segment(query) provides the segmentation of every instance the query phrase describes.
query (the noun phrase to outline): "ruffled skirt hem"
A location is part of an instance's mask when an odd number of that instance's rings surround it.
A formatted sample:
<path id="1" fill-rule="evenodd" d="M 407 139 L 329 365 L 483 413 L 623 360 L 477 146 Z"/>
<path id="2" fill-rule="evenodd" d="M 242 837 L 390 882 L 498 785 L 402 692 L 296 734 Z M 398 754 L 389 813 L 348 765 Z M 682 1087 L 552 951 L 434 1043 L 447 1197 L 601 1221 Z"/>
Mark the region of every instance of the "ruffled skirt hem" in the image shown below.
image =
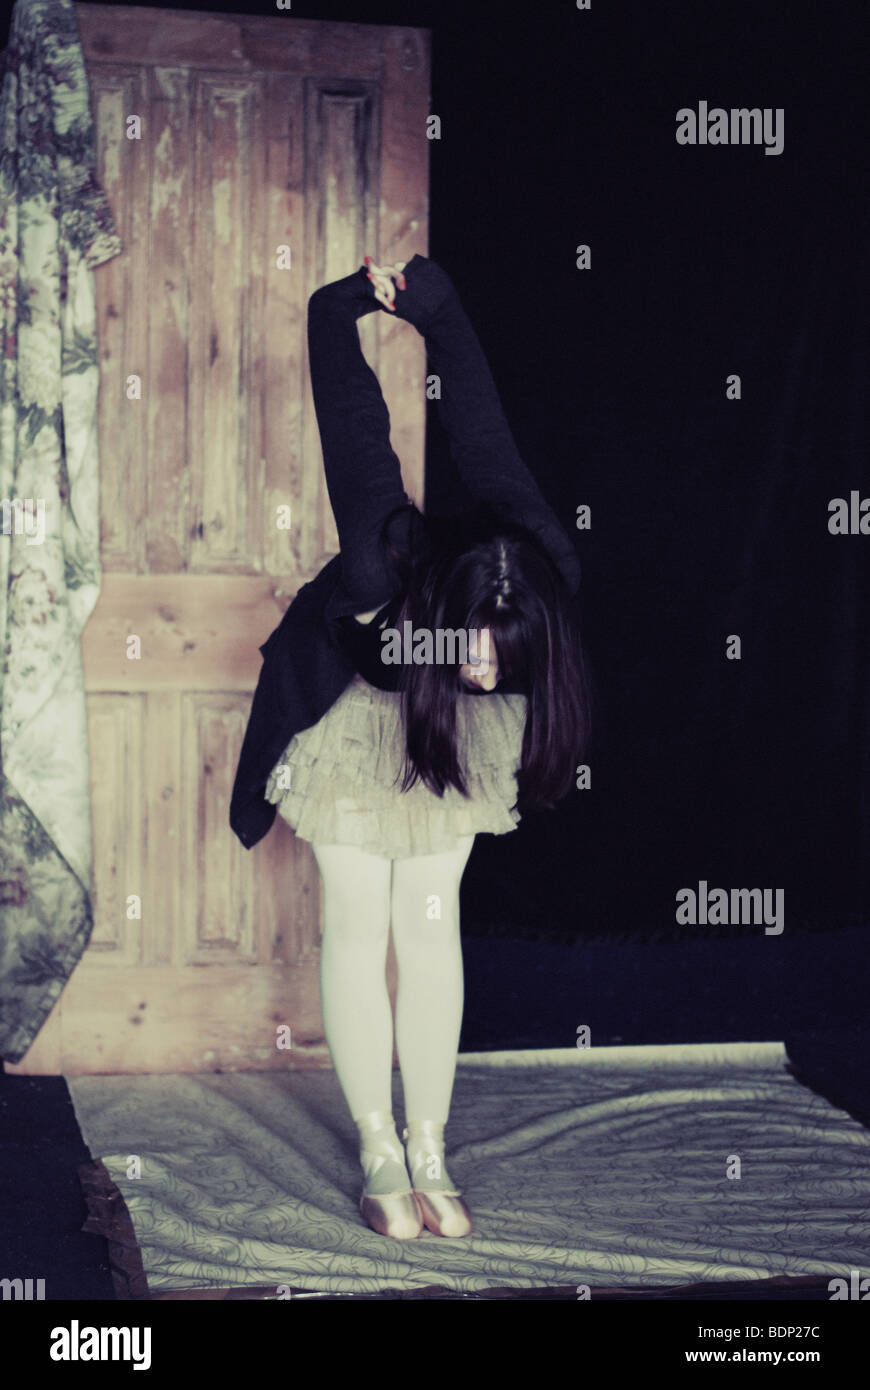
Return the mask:
<path id="1" fill-rule="evenodd" d="M 400 693 L 379 690 L 357 675 L 318 723 L 295 735 L 267 780 L 266 796 L 299 837 L 310 842 L 348 844 L 394 859 L 454 849 L 457 838 L 478 833 L 505 834 L 515 829 L 521 818 L 515 807 L 527 703 L 524 696 L 492 693 L 482 697 L 460 693 L 457 699 L 457 746 L 470 795 L 467 799 L 452 785 L 440 797 L 418 779 L 408 790 L 401 792 L 401 770 L 405 749 Z"/>

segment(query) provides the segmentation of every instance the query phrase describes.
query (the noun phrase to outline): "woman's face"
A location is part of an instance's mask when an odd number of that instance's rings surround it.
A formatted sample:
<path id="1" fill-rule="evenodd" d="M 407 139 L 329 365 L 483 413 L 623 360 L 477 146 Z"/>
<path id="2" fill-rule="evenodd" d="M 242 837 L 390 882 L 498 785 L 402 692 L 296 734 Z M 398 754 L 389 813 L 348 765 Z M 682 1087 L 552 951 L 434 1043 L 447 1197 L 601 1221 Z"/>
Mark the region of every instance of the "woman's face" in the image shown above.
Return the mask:
<path id="1" fill-rule="evenodd" d="M 490 628 L 469 630 L 468 650 L 469 662 L 459 668 L 460 681 L 468 688 L 490 691 L 494 689 L 500 678 L 497 655 Z"/>

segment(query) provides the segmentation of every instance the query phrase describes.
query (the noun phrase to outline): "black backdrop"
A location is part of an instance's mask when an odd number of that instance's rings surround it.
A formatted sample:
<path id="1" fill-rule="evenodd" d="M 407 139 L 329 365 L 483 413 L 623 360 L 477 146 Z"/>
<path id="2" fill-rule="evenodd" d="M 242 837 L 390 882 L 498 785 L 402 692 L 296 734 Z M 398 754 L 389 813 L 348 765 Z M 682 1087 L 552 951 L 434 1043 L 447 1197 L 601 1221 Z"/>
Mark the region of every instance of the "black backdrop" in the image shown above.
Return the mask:
<path id="1" fill-rule="evenodd" d="M 467 990 L 462 1047 L 570 1045 L 578 1023 L 588 1022 L 597 1042 L 783 1038 L 830 1097 L 867 1113 L 866 1034 L 868 879 L 870 856 L 870 536 L 829 534 L 831 498 L 870 495 L 867 443 L 868 54 L 862 5 L 704 4 L 546 5 L 513 20 L 478 0 L 459 18 L 451 6 L 404 14 L 433 28 L 433 111 L 442 117 L 442 141 L 432 143 L 431 254 L 449 267 L 479 330 L 521 450 L 568 527 L 581 503 L 592 507 L 592 530 L 575 534 L 585 577 L 580 603 L 598 694 L 591 788 L 506 838 L 479 837 L 462 886 Z M 783 936 L 768 936 L 761 925 L 677 926 L 675 894 L 704 880 L 712 887 L 782 888 L 786 915 Z M 784 148 L 676 145 L 676 111 L 701 102 L 728 107 L 784 108 Z M 448 505 L 454 486 L 442 431 L 432 419 L 427 446 L 429 505 Z M 575 246 L 591 246 L 592 270 L 575 269 Z M 726 378 L 740 374 L 742 399 L 726 400 Z M 729 635 L 742 638 L 742 660 L 725 659 Z"/>
<path id="2" fill-rule="evenodd" d="M 870 619 L 867 582 L 870 535 L 830 535 L 828 501 L 856 489 L 870 499 L 867 459 L 867 64 L 858 3 L 796 16 L 788 3 L 718 9 L 679 2 L 668 6 L 546 7 L 521 26 L 475 6 L 462 43 L 435 45 L 433 108 L 443 119 L 443 139 L 432 144 L 432 254 L 451 268 L 479 329 L 522 451 L 569 527 L 578 503 L 592 506 L 592 528 L 576 534 L 585 576 L 582 605 L 598 696 L 591 788 L 502 841 L 482 836 L 466 878 L 467 934 L 501 930 L 518 935 L 653 939 L 734 935 L 741 927 L 677 927 L 674 893 L 686 886 L 783 888 L 787 931 L 840 929 L 866 920 L 870 825 Z M 711 105 L 784 108 L 784 151 L 767 156 L 762 146 L 678 146 L 674 113 L 703 99 Z M 450 500 L 445 443 L 433 425 L 429 455 L 429 501 Z M 574 247 L 592 247 L 592 270 L 575 270 Z M 741 377 L 742 399 L 726 400 L 726 377 Z M 742 660 L 726 660 L 726 638 L 741 637 Z"/>
<path id="3" fill-rule="evenodd" d="M 709 1034 L 682 1001 L 674 1036 L 783 1036 L 758 997 L 744 1017 L 733 1011 L 759 972 L 774 971 L 781 1001 L 815 975 L 835 992 L 806 1006 L 805 1020 L 841 1021 L 859 1006 L 870 853 L 870 621 L 867 578 L 870 536 L 828 534 L 829 499 L 869 495 L 867 410 L 868 352 L 867 55 L 862 0 L 796 8 L 790 0 L 720 7 L 691 0 L 577 7 L 567 1 L 512 9 L 483 1 L 294 3 L 282 22 L 301 17 L 424 26 L 433 33 L 432 111 L 442 118 L 442 139 L 431 142 L 431 255 L 449 270 L 479 331 L 521 450 L 569 530 L 579 504 L 591 506 L 592 530 L 575 533 L 584 575 L 581 608 L 598 696 L 591 788 L 506 837 L 479 837 L 462 885 L 469 992 L 464 1043 L 566 1041 L 577 999 L 556 1026 L 551 982 L 597 959 L 592 997 L 603 998 L 628 961 L 661 991 L 679 968 L 696 972 L 683 986 L 697 998 L 701 981 L 729 980 Z M 711 887 L 784 889 L 785 934 L 766 937 L 762 926 L 677 927 L 675 893 L 704 879 Z M 763 146 L 677 146 L 675 112 L 705 100 L 710 106 L 784 108 L 784 152 L 766 156 Z M 431 417 L 426 457 L 429 506 L 446 507 L 453 494 L 446 440 Z M 668 1033 L 638 1026 L 644 1005 L 636 988 L 599 1025 L 609 1037 L 640 1041 Z M 486 1000 L 516 999 L 519 978 L 545 973 L 547 992 L 486 1032 Z M 273 4 L 201 0 L 171 7 L 278 14 Z M 590 244 L 592 270 L 575 269 L 575 247 Z M 740 374 L 742 399 L 726 400 L 726 377 Z M 742 638 L 742 660 L 725 659 L 729 634 Z"/>

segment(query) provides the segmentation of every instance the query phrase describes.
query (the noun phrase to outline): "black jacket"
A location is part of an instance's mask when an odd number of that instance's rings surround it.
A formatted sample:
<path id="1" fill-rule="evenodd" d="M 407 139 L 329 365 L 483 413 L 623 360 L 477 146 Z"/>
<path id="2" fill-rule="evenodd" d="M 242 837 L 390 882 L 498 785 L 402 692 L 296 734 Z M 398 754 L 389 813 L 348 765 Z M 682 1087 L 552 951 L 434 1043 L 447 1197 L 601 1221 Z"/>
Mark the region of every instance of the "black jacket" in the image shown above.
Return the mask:
<path id="1" fill-rule="evenodd" d="M 415 510 L 403 487 L 399 461 L 390 444 L 389 416 L 376 376 L 362 354 L 355 320 L 374 311 L 389 313 L 376 299 L 363 265 L 355 273 L 314 291 L 308 302 L 309 366 L 329 497 L 335 517 L 340 550 L 312 580 L 302 585 L 275 630 L 259 649 L 264 658 L 239 758 L 230 804 L 230 827 L 250 850 L 271 828 L 278 809 L 263 796 L 268 776 L 294 734 L 316 723 L 339 697 L 359 667 L 350 615 L 383 606 L 396 597 L 400 583 L 377 543 L 383 520 L 394 507 L 402 507 L 390 535 L 398 545 L 410 541 Z M 474 502 L 491 502 L 539 536 L 575 595 L 580 586 L 580 566 L 567 534 L 544 499 L 517 451 L 480 344 L 446 272 L 433 261 L 416 254 L 404 267 L 406 290 L 396 290 L 396 315 L 413 324 L 425 338 L 429 368 L 440 377 L 439 408 L 460 478 Z"/>

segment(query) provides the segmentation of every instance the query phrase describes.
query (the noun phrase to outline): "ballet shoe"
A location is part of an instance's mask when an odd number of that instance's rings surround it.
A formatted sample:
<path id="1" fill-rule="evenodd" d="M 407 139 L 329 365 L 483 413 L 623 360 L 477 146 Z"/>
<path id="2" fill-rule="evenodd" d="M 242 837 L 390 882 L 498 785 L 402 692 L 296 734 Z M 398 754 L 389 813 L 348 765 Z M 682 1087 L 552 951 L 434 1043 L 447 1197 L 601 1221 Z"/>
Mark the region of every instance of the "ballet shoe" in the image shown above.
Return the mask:
<path id="1" fill-rule="evenodd" d="M 413 1194 L 420 1208 L 423 1224 L 434 1234 L 448 1238 L 460 1238 L 470 1235 L 474 1229 L 471 1213 L 458 1192 L 425 1191 L 415 1188 Z"/>
<path id="2" fill-rule="evenodd" d="M 379 1234 L 396 1239 L 412 1239 L 420 1236 L 423 1226 L 423 1215 L 413 1190 L 409 1192 L 379 1196 L 363 1194 L 360 1199 L 360 1210 L 363 1218 L 372 1230 Z"/>
<path id="3" fill-rule="evenodd" d="M 395 1184 L 394 1190 L 380 1193 L 364 1190 L 360 1200 L 360 1210 L 365 1222 L 377 1233 L 397 1239 L 411 1239 L 420 1235 L 424 1223 L 420 1207 L 408 1181 L 408 1174 L 404 1162 L 400 1163 L 388 1158 L 378 1169 L 377 1181 L 380 1186 Z"/>
<path id="4" fill-rule="evenodd" d="M 448 1238 L 460 1238 L 470 1235 L 474 1228 L 471 1214 L 458 1189 L 451 1183 L 443 1165 L 444 1147 L 442 1138 L 443 1126 L 424 1121 L 415 1124 L 413 1138 L 407 1126 L 402 1134 L 408 1150 L 407 1157 L 413 1192 L 421 1212 L 423 1224 L 434 1234 Z M 431 1158 L 436 1158 L 439 1176 L 434 1178 L 427 1176 L 426 1170 Z"/>
<path id="5" fill-rule="evenodd" d="M 411 1239 L 420 1235 L 423 1225 L 422 1215 L 411 1186 L 401 1147 L 396 1136 L 392 1116 L 387 1112 L 373 1112 L 357 1121 L 363 1141 L 361 1160 L 366 1179 L 359 1205 L 363 1218 L 372 1230 L 379 1234 L 396 1239 Z"/>

